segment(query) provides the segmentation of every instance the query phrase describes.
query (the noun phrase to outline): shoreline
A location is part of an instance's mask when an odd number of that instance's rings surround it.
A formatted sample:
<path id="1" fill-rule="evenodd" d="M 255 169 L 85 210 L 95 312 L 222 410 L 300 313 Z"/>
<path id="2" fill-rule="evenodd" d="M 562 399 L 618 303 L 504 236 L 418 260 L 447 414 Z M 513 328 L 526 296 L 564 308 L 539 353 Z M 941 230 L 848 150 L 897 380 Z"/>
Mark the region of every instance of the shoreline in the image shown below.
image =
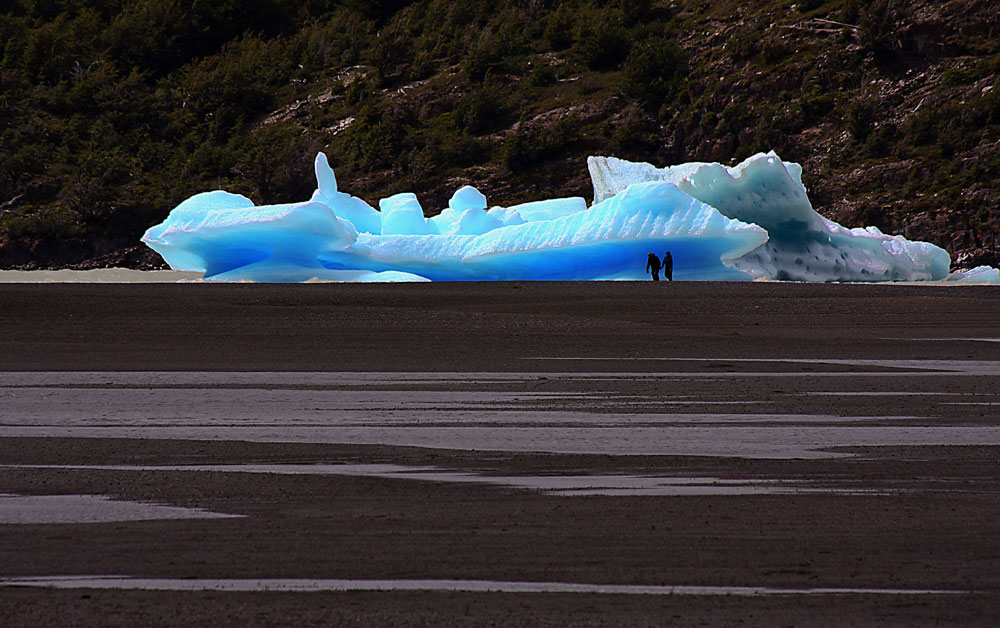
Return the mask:
<path id="1" fill-rule="evenodd" d="M 167 270 L 137 270 L 117 267 L 84 270 L 64 269 L 24 270 L 0 270 L 0 284 L 80 283 L 111 284 L 176 283 L 206 283 L 214 285 L 231 284 L 254 284 L 259 282 L 245 281 L 227 281 L 205 280 L 202 272 Z M 909 286 L 996 286 L 996 283 L 949 279 L 943 280 L 866 282 L 822 282 L 817 285 L 886 285 Z M 814 282 L 785 281 L 764 279 L 742 282 L 685 282 L 690 283 L 738 283 L 801 284 Z M 313 279 L 299 284 L 338 284 L 359 282 L 344 282 L 320 279 Z M 961 269 L 953 272 L 949 277 L 956 277 L 976 269 Z M 548 283 L 544 281 L 515 282 L 468 282 L 473 283 Z M 643 283 L 629 280 L 592 280 L 596 282 L 622 282 Z M 424 282 L 391 281 L 370 283 L 420 283 Z M 557 283 L 589 283 L 582 280 L 578 282 L 552 282 Z M 260 285 L 274 285 L 265 283 Z"/>

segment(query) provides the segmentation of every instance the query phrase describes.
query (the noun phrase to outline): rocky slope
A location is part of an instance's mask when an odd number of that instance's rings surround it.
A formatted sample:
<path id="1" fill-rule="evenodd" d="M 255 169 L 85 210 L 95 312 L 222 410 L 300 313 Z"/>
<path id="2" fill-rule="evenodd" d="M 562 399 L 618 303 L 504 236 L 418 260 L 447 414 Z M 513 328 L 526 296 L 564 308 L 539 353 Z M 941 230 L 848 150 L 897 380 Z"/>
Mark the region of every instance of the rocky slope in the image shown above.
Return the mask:
<path id="1" fill-rule="evenodd" d="M 423 2 L 357 3 L 358 9 L 322 7 L 304 23 L 291 20 L 276 33 L 220 35 L 217 47 L 158 68 L 107 43 L 124 18 L 111 12 L 93 53 L 97 65 L 70 65 L 55 77 L 29 76 L 8 45 L 0 77 L 11 88 L 0 106 L 4 142 L 0 151 L 0 267 L 155 265 L 157 258 L 136 245 L 140 233 L 189 194 L 218 187 L 246 194 L 262 203 L 306 199 L 314 185 L 310 163 L 317 149 L 327 152 L 343 189 L 370 201 L 398 191 L 417 191 L 427 214 L 437 213 L 455 188 L 470 182 L 500 205 L 556 196 L 591 194 L 585 156 L 603 153 L 662 165 L 695 160 L 733 164 L 758 151 L 775 150 L 784 160 L 800 162 L 816 210 L 847 226 L 871 225 L 945 247 L 958 267 L 1000 263 L 1000 2 L 979 0 L 919 1 L 690 2 L 474 2 L 458 6 L 431 0 Z M 128 93 L 131 110 L 111 117 L 108 90 Z M 7 33 L 16 18 L 29 35 L 47 22 L 15 12 L 7 16 Z M 57 164 L 41 162 L 26 149 L 32 138 L 50 147 Z M 89 159 L 73 151 L 74 133 L 88 141 Z M 94 132 L 95 126 L 119 142 L 115 153 Z"/>

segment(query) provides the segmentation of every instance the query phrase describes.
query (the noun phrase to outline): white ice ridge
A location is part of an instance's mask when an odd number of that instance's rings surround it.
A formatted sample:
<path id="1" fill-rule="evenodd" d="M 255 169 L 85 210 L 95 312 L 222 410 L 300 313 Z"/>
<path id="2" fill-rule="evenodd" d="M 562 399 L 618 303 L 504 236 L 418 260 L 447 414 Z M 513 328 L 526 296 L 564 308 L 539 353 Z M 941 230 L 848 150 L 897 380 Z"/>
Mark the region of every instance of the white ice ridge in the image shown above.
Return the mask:
<path id="1" fill-rule="evenodd" d="M 644 279 L 647 253 L 672 252 L 676 280 L 745 280 L 763 278 L 814 281 L 861 281 L 943 279 L 951 265 L 947 252 L 930 244 L 884 235 L 873 228 L 847 230 L 813 212 L 801 182 L 801 167 L 783 162 L 773 153 L 756 155 L 733 169 L 716 164 L 685 164 L 661 170 L 612 158 L 592 157 L 588 160 L 595 186 L 595 203 L 588 208 L 584 198 L 562 198 L 489 209 L 486 197 L 470 185 L 459 188 L 443 211 L 427 219 L 415 194 L 405 193 L 380 200 L 378 210 L 357 197 L 341 192 L 324 153 L 314 160 L 318 187 L 308 202 L 257 206 L 245 197 L 220 191 L 197 194 L 178 205 L 162 224 L 150 228 L 141 239 L 160 254 L 173 269 L 203 272 L 206 279 L 278 282 L 317 279 L 347 281 L 564 280 Z M 980 272 L 965 280 L 990 279 L 991 274 Z"/>

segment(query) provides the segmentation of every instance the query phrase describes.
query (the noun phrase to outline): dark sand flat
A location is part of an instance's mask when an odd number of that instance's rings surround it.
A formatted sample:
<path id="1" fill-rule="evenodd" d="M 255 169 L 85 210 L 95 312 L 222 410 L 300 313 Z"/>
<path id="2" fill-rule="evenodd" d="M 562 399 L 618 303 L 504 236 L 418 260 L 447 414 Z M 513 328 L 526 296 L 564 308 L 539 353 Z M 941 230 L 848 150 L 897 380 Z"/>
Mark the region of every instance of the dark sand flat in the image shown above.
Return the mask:
<path id="1" fill-rule="evenodd" d="M 536 356 L 613 358 L 666 357 L 754 358 L 768 357 L 996 359 L 997 343 L 914 342 L 910 339 L 1000 337 L 1000 288 L 983 286 L 833 285 L 744 283 L 543 282 L 523 283 L 262 285 L 258 284 L 100 285 L 0 285 L 0 367 L 4 370 L 64 370 L 525 371 L 523 358 Z M 542 366 L 533 363 L 531 370 L 591 370 L 592 364 Z"/>
<path id="2" fill-rule="evenodd" d="M 233 518 L 63 523 L 0 524 L 0 578 L 106 575 L 167 579 L 418 579 L 795 589 L 788 595 L 627 595 L 416 591 L 296 592 L 163 591 L 0 586 L 0 626 L 525 626 L 996 626 L 1000 608 L 1000 289 L 987 287 L 649 283 L 390 284 L 386 285 L 0 285 L 0 518 L 4 495 L 99 495 L 242 516 Z M 504 484 L 321 473 L 201 471 L 176 467 L 206 465 L 392 465 L 486 477 L 653 477 L 786 487 L 785 492 L 734 494 L 565 494 Z M 855 589 L 854 593 L 802 593 L 803 589 Z"/>

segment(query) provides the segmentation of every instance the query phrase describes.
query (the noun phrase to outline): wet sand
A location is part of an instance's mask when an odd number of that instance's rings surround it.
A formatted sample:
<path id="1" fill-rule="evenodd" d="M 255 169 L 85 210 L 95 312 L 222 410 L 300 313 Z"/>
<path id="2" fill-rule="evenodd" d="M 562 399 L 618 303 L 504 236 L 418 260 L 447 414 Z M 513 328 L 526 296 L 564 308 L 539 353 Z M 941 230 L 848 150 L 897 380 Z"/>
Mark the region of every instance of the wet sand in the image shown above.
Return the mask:
<path id="1" fill-rule="evenodd" d="M 107 496 L 120 500 L 237 517 L 129 519 L 96 523 L 0 523 L 0 624 L 7 626 L 266 625 L 441 626 L 717 626 L 993 626 L 1000 615 L 1000 541 L 995 521 L 1000 505 L 1000 288 L 982 287 L 649 283 L 375 285 L 0 285 L 0 496 Z M 97 589 L 2 586 L 5 578 L 120 575 L 169 582 L 224 580 L 409 582 L 414 580 L 688 587 L 666 594 L 433 591 L 285 591 Z M 698 489 L 687 492 L 638 490 L 650 480 Z M 782 595 L 721 595 L 729 587 L 788 591 Z M 600 486 L 626 490 L 567 492 L 551 488 Z M 782 488 L 740 491 L 732 486 Z"/>

